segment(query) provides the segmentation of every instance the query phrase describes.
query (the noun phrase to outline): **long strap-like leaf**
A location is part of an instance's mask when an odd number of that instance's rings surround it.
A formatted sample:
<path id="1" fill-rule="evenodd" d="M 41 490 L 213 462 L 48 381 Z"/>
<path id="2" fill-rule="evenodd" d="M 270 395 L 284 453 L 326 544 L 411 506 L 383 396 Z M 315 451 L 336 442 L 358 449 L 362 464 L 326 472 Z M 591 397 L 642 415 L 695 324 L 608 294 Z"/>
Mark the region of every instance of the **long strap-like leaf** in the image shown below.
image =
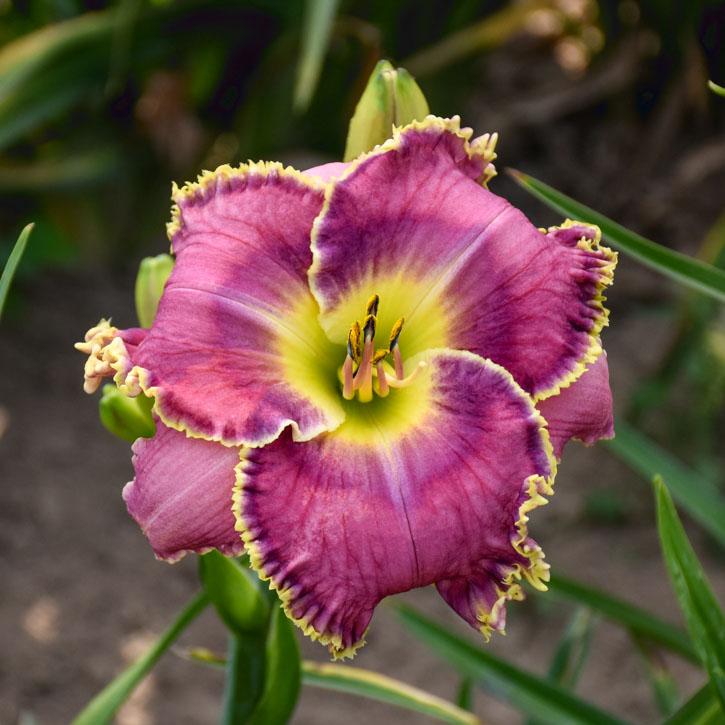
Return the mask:
<path id="1" fill-rule="evenodd" d="M 598 225 L 605 239 L 618 249 L 636 259 L 641 263 L 680 283 L 725 302 L 725 272 L 698 259 L 690 257 L 651 241 L 629 230 L 598 212 L 573 199 L 531 176 L 509 168 L 509 173 L 520 186 L 552 208 L 573 219 Z"/>

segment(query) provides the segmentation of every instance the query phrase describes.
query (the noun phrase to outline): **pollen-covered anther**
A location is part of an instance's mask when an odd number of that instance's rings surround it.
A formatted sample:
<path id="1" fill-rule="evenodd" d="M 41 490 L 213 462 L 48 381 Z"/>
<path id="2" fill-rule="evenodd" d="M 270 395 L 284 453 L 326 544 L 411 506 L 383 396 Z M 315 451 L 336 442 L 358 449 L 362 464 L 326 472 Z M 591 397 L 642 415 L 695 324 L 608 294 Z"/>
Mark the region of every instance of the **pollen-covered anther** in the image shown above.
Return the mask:
<path id="1" fill-rule="evenodd" d="M 343 397 L 347 400 L 352 400 L 356 393 L 360 402 L 370 402 L 375 392 L 381 397 L 387 397 L 391 388 L 402 388 L 412 384 L 426 364 L 421 362 L 411 374 L 406 378 L 399 343 L 399 339 L 405 320 L 401 317 L 393 325 L 389 339 L 389 347 L 375 350 L 374 341 L 377 328 L 377 314 L 379 306 L 379 295 L 374 295 L 367 301 L 365 322 L 362 326 L 357 321 L 349 328 L 346 357 L 341 370 L 341 379 L 343 387 Z M 395 375 L 393 376 L 390 364 L 384 362 L 389 355 L 393 356 Z"/>

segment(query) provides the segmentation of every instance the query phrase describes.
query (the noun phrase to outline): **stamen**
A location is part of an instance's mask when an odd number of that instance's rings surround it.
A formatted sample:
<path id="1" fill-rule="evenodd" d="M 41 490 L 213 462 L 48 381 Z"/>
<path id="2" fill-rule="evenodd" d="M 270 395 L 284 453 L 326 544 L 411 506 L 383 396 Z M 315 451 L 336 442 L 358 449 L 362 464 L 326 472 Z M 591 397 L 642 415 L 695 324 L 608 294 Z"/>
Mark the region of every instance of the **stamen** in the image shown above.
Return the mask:
<path id="1" fill-rule="evenodd" d="M 343 396 L 346 400 L 350 400 L 354 398 L 353 375 L 353 368 L 354 362 L 349 353 L 343 365 Z"/>
<path id="2" fill-rule="evenodd" d="M 399 348 L 398 341 L 403 326 L 406 318 L 399 318 L 393 326 L 390 336 L 390 349 L 393 353 L 396 376 L 399 380 L 405 379 L 404 370 L 401 353 Z"/>
<path id="3" fill-rule="evenodd" d="M 353 399 L 357 390 L 360 402 L 370 402 L 373 397 L 373 374 L 379 379 L 374 390 L 382 397 L 386 397 L 391 387 L 402 388 L 411 384 L 426 363 L 420 363 L 410 376 L 405 377 L 401 353 L 398 342 L 405 320 L 399 317 L 391 329 L 389 349 L 374 349 L 374 340 L 377 329 L 377 314 L 380 300 L 378 295 L 372 295 L 366 305 L 366 316 L 362 327 L 358 321 L 353 323 L 348 333 L 346 356 L 342 369 L 343 397 L 347 400 Z M 394 359 L 395 377 L 388 376 L 383 360 L 392 353 Z"/>
<path id="4" fill-rule="evenodd" d="M 384 370 L 383 361 L 391 351 L 385 349 L 381 349 L 376 351 L 375 355 L 373 356 L 372 363 L 375 366 L 378 380 L 378 392 L 381 397 L 386 397 L 389 392 L 389 388 L 387 376 Z"/>

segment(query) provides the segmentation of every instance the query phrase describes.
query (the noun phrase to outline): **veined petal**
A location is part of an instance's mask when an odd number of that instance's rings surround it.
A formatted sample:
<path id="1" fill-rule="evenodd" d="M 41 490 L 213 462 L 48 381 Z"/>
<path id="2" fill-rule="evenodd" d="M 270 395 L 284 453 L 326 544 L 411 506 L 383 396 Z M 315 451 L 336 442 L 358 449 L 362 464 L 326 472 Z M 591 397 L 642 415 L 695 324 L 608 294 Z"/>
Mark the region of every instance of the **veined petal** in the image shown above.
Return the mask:
<path id="1" fill-rule="evenodd" d="M 351 401 L 345 422 L 337 430 L 300 445 L 286 434 L 264 448 L 245 450 L 239 465 L 234 509 L 253 567 L 277 589 L 288 615 L 311 636 L 327 644 L 335 657 L 349 656 L 361 645 L 375 605 L 385 596 L 436 582 L 445 599 L 468 621 L 483 632 L 504 627 L 504 600 L 523 596 L 516 580 L 523 575 L 540 587 L 549 574 L 540 549 L 526 534 L 526 511 L 544 502 L 543 495 L 550 493 L 556 466 L 543 422 L 531 400 L 503 368 L 468 352 L 436 349 L 415 360 L 426 365 L 414 384 L 363 406 Z"/>
<path id="2" fill-rule="evenodd" d="M 153 326 L 133 357 L 135 375 L 143 392 L 156 398 L 155 410 L 167 426 L 228 445 L 262 446 L 277 437 L 284 428 L 291 425 L 295 439 L 305 440 L 339 425 L 344 416 L 336 386 L 335 368 L 339 355 L 316 323 L 317 306 L 307 287 L 307 271 L 310 264 L 309 236 L 312 224 L 322 205 L 323 187 L 297 171 L 274 164 L 258 164 L 232 169 L 226 165 L 173 193 L 176 204 L 168 231 L 177 260 L 161 300 Z"/>
<path id="3" fill-rule="evenodd" d="M 612 398 L 606 354 L 602 348 L 602 353 L 578 379 L 568 387 L 561 390 L 559 394 L 538 402 L 537 407 L 547 422 L 547 427 L 556 457 L 560 459 L 565 445 L 572 438 L 579 440 L 586 445 L 592 445 L 602 438 L 606 439 L 614 437 L 614 423 L 612 407 Z"/>
<path id="4" fill-rule="evenodd" d="M 616 255 L 599 245 L 599 229 L 570 222 L 545 234 L 533 226 L 521 212 L 480 185 L 493 158 L 494 137 L 468 144 L 469 133 L 458 130 L 458 123 L 430 117 L 396 132 L 393 140 L 353 163 L 343 176 L 327 185 L 325 207 L 313 226 L 313 261 L 309 282 L 321 308 L 321 324 L 332 341 L 343 342 L 350 323 L 372 293 L 381 298 L 379 326 L 386 330 L 400 317 L 405 317 L 405 331 L 401 346 L 406 355 L 441 346 L 470 350 L 507 368 L 521 386 L 539 400 L 554 394 L 578 377 L 597 352 L 596 338 L 607 319 L 600 292 L 611 280 Z"/>
<path id="5" fill-rule="evenodd" d="M 238 450 L 202 439 L 188 438 L 184 433 L 168 428 L 157 419 L 157 433 L 152 439 L 139 439 L 133 444 L 135 479 L 124 487 L 123 494 L 130 514 L 142 528 L 158 558 L 173 562 L 190 552 L 205 553 L 215 548 L 225 555 L 236 556 L 243 552 L 243 545 L 239 534 L 235 529 L 235 518 L 232 512 L 232 494 L 235 483 L 234 467 L 238 462 Z"/>

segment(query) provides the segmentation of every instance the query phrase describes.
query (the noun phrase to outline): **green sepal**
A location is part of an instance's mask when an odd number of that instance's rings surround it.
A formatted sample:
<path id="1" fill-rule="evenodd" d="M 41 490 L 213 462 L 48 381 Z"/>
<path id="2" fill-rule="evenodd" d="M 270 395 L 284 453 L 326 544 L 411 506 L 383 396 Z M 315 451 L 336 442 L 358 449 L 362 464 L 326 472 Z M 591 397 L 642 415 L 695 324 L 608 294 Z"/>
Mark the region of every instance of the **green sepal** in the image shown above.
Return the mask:
<path id="1" fill-rule="evenodd" d="M 146 257 L 141 261 L 135 284 L 135 303 L 138 320 L 141 326 L 148 329 L 152 326 L 164 287 L 173 269 L 174 259 L 170 254 L 161 254 L 154 257 Z"/>
<path id="2" fill-rule="evenodd" d="M 156 428 L 152 413 L 152 409 L 154 400 L 143 395 L 131 398 L 124 394 L 114 384 L 106 384 L 103 388 L 103 394 L 99 401 L 99 415 L 102 423 L 110 432 L 119 437 L 132 443 L 138 438 L 152 438 L 155 434 Z"/>
<path id="3" fill-rule="evenodd" d="M 357 105 L 349 126 L 344 161 L 349 161 L 383 143 L 392 136 L 393 126 L 404 126 L 416 120 L 423 120 L 429 113 L 429 108 L 426 98 L 412 76 L 404 69 L 395 69 L 387 60 L 380 60 L 376 66 Z"/>
<path id="4" fill-rule="evenodd" d="M 257 633 L 266 631 L 269 614 L 269 609 L 257 586 L 255 575 L 248 571 L 235 559 L 226 557 L 214 550 L 199 558 L 200 578 L 210 600 L 225 624 L 233 634 L 242 637 L 251 633 Z"/>

